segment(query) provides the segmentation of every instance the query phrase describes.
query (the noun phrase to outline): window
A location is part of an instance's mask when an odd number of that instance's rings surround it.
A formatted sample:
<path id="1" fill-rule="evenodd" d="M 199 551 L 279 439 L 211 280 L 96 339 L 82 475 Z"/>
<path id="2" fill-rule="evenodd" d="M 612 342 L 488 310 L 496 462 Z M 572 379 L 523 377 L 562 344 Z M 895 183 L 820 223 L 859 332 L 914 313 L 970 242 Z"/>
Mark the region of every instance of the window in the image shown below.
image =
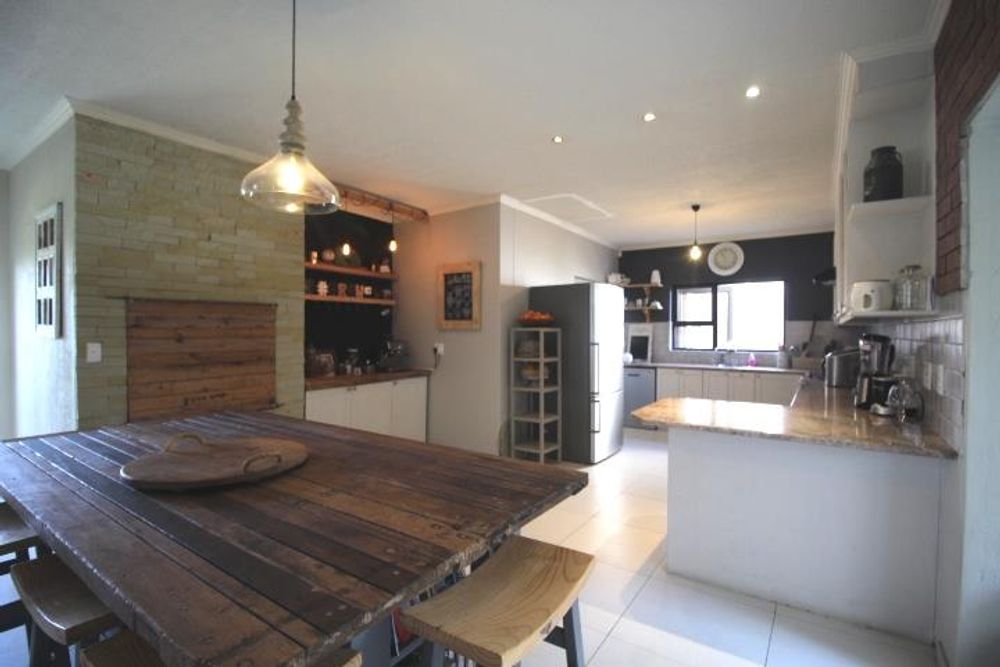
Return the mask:
<path id="1" fill-rule="evenodd" d="M 769 281 L 722 284 L 714 286 L 680 287 L 674 289 L 673 312 L 674 330 L 673 349 L 713 350 L 718 349 L 733 349 L 767 351 L 777 350 L 784 342 L 784 281 Z"/>

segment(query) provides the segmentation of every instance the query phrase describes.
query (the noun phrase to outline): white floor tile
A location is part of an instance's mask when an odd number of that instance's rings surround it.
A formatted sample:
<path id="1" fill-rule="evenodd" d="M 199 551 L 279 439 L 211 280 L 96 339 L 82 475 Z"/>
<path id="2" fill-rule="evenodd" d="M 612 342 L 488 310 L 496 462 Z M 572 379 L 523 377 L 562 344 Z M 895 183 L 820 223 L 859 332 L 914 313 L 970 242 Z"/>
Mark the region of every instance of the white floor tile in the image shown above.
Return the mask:
<path id="1" fill-rule="evenodd" d="M 595 656 L 589 663 L 590 667 L 688 667 L 684 664 L 610 636 L 602 645 Z"/>
<path id="2" fill-rule="evenodd" d="M 564 650 L 553 645 L 544 642 L 530 652 L 521 663 L 522 667 L 566 667 L 566 655 Z M 607 636 L 607 632 L 594 629 L 585 625 L 582 627 L 584 652 L 588 661 L 592 658 Z"/>
<path id="3" fill-rule="evenodd" d="M 563 541 L 561 545 L 592 554 L 600 561 L 633 572 L 650 573 L 664 558 L 663 544 L 665 538 L 664 534 L 623 525 L 618 519 L 600 518 L 596 516 L 590 519 Z"/>
<path id="4" fill-rule="evenodd" d="M 935 667 L 935 656 L 932 647 L 885 634 L 850 625 L 841 621 L 826 618 L 782 607 L 776 617 L 767 663 L 768 667 L 797 667 L 803 665 L 814 667 Z"/>
<path id="5" fill-rule="evenodd" d="M 598 561 L 580 597 L 582 622 L 587 625 L 607 632 L 612 628 L 646 582 L 646 576 Z"/>
<path id="6" fill-rule="evenodd" d="M 555 544 L 559 544 L 572 533 L 588 521 L 592 514 L 577 512 L 564 507 L 564 502 L 522 527 L 521 534 L 526 537 Z"/>
<path id="7" fill-rule="evenodd" d="M 613 630 L 611 636 L 644 648 L 684 664 L 744 665 L 763 665 L 766 657 L 775 608 L 774 604 L 718 590 L 671 576 L 668 580 L 650 579 Z"/>
<path id="8" fill-rule="evenodd" d="M 597 517 L 603 519 L 614 519 L 627 526 L 665 534 L 667 530 L 667 523 L 666 504 L 663 500 L 626 493 L 622 493 L 603 506 L 597 513 Z"/>

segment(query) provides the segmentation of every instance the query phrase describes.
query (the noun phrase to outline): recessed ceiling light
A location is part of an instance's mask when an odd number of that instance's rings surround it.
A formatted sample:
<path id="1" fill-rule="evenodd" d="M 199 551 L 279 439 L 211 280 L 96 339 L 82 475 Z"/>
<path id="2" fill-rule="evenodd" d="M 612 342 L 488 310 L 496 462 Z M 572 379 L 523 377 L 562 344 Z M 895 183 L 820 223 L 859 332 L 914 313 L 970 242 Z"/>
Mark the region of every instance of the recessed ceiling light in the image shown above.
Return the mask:
<path id="1" fill-rule="evenodd" d="M 761 88 L 757 85 L 751 85 L 746 89 L 745 96 L 749 99 L 755 99 L 759 97 L 761 93 Z"/>
<path id="2" fill-rule="evenodd" d="M 656 114 L 650 111 L 645 113 L 642 117 L 643 121 L 648 122 L 646 123 L 651 122 L 655 120 L 656 118 Z"/>
<path id="3" fill-rule="evenodd" d="M 558 144 L 559 144 L 563 143 L 564 139 L 561 135 L 556 135 L 552 137 L 552 142 Z"/>

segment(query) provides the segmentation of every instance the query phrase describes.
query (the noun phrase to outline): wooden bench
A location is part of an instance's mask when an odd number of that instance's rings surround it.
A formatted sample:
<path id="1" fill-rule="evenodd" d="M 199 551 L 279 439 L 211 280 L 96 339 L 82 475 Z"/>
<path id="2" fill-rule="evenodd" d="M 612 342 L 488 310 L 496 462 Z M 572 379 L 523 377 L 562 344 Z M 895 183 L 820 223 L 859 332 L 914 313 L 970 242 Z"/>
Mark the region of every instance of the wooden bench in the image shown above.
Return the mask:
<path id="1" fill-rule="evenodd" d="M 435 597 L 403 611 L 402 618 L 405 627 L 432 643 L 430 663 L 435 667 L 443 665 L 445 647 L 486 667 L 507 667 L 517 663 L 544 640 L 566 649 L 569 667 L 580 667 L 585 663 L 580 626 L 578 596 L 594 564 L 594 558 L 587 554 L 522 537 L 511 537 L 498 551 L 468 577 Z M 562 618 L 562 628 L 555 625 Z"/>
<path id="2" fill-rule="evenodd" d="M 153 648 L 136 634 L 128 630 L 124 630 L 109 639 L 93 645 L 83 650 L 80 655 L 80 667 L 165 667 Z"/>
<path id="3" fill-rule="evenodd" d="M 70 570 L 57 557 L 49 555 L 32 561 L 15 564 L 11 569 L 11 577 L 25 609 L 32 620 L 29 665 L 68 664 L 68 646 L 95 638 L 118 624 L 116 618 Z"/>

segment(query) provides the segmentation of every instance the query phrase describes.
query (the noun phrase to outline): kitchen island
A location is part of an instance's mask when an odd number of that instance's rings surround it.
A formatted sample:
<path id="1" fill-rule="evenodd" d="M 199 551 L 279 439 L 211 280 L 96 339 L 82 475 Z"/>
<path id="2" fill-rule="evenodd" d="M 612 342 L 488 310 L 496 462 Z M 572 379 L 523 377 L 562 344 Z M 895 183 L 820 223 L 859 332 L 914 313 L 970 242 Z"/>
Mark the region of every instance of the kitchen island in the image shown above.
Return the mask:
<path id="1" fill-rule="evenodd" d="M 790 406 L 703 399 L 664 399 L 632 412 L 638 419 L 668 429 L 669 464 L 667 566 L 674 573 L 925 641 L 932 638 L 938 534 L 939 478 L 942 466 L 958 454 L 941 438 L 920 427 L 901 428 L 893 422 L 853 408 L 849 389 L 828 389 L 815 380 L 804 380 Z"/>

